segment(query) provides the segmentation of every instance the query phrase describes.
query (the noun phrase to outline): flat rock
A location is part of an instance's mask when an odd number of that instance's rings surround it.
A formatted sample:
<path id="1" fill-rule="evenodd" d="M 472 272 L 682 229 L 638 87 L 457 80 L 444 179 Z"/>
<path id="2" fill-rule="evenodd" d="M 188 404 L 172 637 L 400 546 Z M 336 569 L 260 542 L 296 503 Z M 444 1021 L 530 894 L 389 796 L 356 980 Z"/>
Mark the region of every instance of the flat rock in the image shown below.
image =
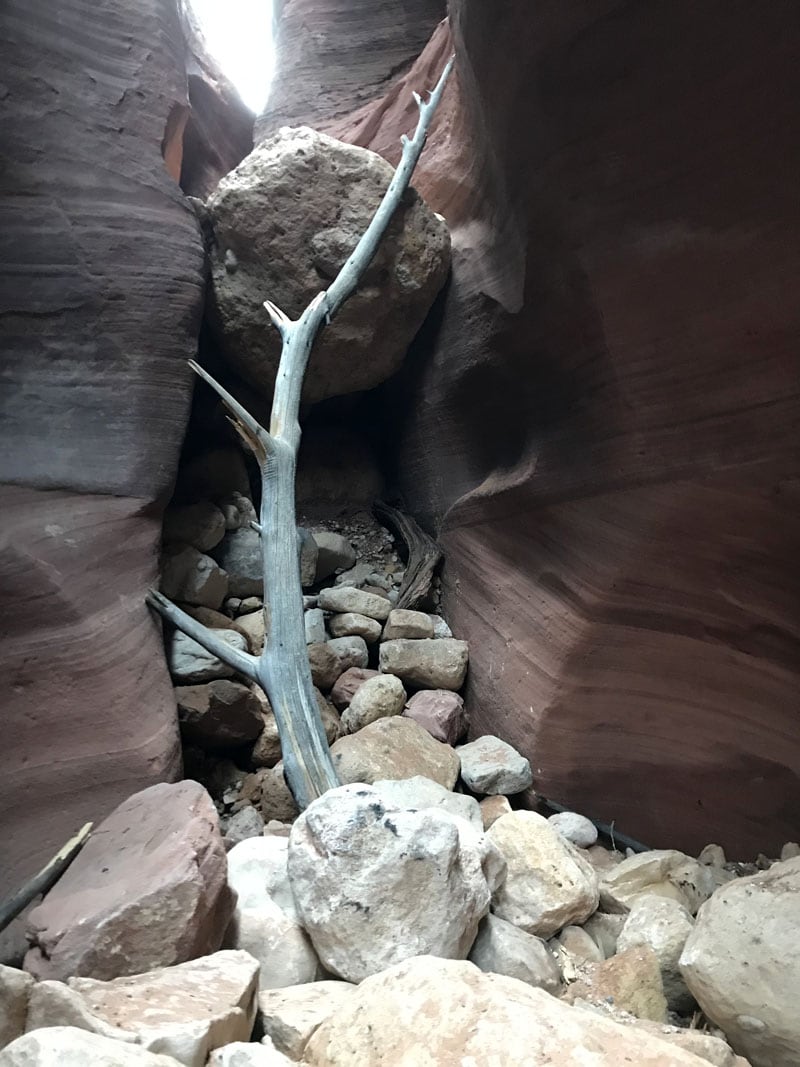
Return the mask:
<path id="1" fill-rule="evenodd" d="M 483 971 L 512 977 L 555 994 L 561 989 L 561 973 L 554 956 L 541 939 L 518 928 L 495 915 L 489 914 L 481 922 L 477 936 L 468 958 Z"/>
<path id="2" fill-rule="evenodd" d="M 492 886 L 502 878 L 502 862 L 489 842 L 464 821 L 439 810 L 414 811 L 385 805 L 377 791 L 358 783 L 330 790 L 310 805 L 295 822 L 289 840 L 289 878 L 300 917 L 326 969 L 348 981 L 358 982 L 402 959 L 427 953 L 464 959 L 476 937 L 479 920 L 488 912 Z"/>
<path id="3" fill-rule="evenodd" d="M 366 667 L 369 660 L 369 654 L 365 640 L 359 635 L 348 636 L 330 639 L 327 643 L 329 649 L 337 655 L 339 674 L 352 667 Z"/>
<path id="4" fill-rule="evenodd" d="M 491 735 L 485 735 L 470 743 L 460 746 L 456 750 L 461 761 L 461 777 L 469 789 L 476 793 L 508 795 L 523 791 L 532 785 L 533 778 L 529 761 L 503 740 Z"/>
<path id="5" fill-rule="evenodd" d="M 221 542 L 213 551 L 213 556 L 229 576 L 228 591 L 230 595 L 244 598 L 255 595 L 259 597 L 263 595 L 263 559 L 259 533 L 248 526 L 243 527 L 226 532 Z"/>
<path id="6" fill-rule="evenodd" d="M 384 805 L 420 810 L 429 809 L 443 810 L 450 815 L 465 819 L 479 834 L 483 829 L 482 821 L 479 807 L 475 799 L 464 794 L 455 793 L 429 778 L 418 775 L 408 779 L 385 779 L 373 781 L 372 786 L 380 795 Z"/>
<path id="7" fill-rule="evenodd" d="M 207 204 L 216 236 L 212 258 L 212 286 L 216 328 L 228 362 L 267 397 L 271 398 L 280 349 L 278 333 L 265 327 L 262 305 L 265 293 L 290 316 L 297 317 L 321 287 L 329 284 L 359 241 L 393 176 L 393 168 L 377 154 L 338 141 L 305 127 L 283 128 L 263 142 L 220 182 Z M 446 278 L 449 262 L 449 237 L 446 225 L 409 189 L 356 292 L 318 340 L 304 381 L 303 398 L 309 402 L 375 387 L 399 369 L 409 345 Z M 237 270 L 227 269 L 226 255 L 235 254 Z"/>
<path id="8" fill-rule="evenodd" d="M 328 629 L 332 637 L 336 638 L 352 636 L 362 637 L 368 643 L 375 643 L 381 637 L 381 624 L 374 619 L 364 615 L 353 612 L 332 615 L 328 621 Z"/>
<path id="9" fill-rule="evenodd" d="M 30 974 L 16 968 L 0 964 L 0 1050 L 24 1032 L 28 1009 L 28 997 L 34 981 Z"/>
<path id="10" fill-rule="evenodd" d="M 229 678 L 236 672 L 187 635 L 176 629 L 167 638 L 166 649 L 170 672 L 176 681 L 186 684 L 197 684 L 222 678 Z M 215 634 L 234 647 L 244 651 L 248 651 L 247 639 L 238 631 L 218 629 Z"/>
<path id="11" fill-rule="evenodd" d="M 695 1002 L 686 985 L 680 971 L 679 960 L 685 944 L 694 927 L 691 915 L 683 905 L 670 899 L 653 896 L 641 896 L 632 902 L 631 910 L 617 939 L 617 952 L 647 944 L 654 952 L 660 967 L 664 992 L 670 1009 L 683 1014 L 691 1013 L 695 1006 Z"/>
<path id="12" fill-rule="evenodd" d="M 419 688 L 457 690 L 464 684 L 468 661 L 468 646 L 466 642 L 450 639 L 432 639 L 428 640 L 394 640 L 381 643 L 379 657 L 379 667 L 382 672 L 394 674 L 406 683 Z"/>
<path id="13" fill-rule="evenodd" d="M 355 734 L 339 738 L 331 747 L 332 759 L 340 781 L 370 783 L 378 779 L 405 779 L 420 775 L 431 779 L 448 789 L 453 789 L 460 769 L 458 757 L 452 748 L 436 741 L 418 724 L 401 716 L 394 716 L 371 723 Z"/>
<path id="14" fill-rule="evenodd" d="M 354 733 L 370 723 L 382 718 L 399 715 L 403 712 L 407 696 L 401 680 L 394 676 L 380 674 L 366 680 L 355 693 L 349 705 L 342 715 L 342 726 L 347 733 Z"/>
<path id="15" fill-rule="evenodd" d="M 577 847 L 585 849 L 592 847 L 597 841 L 598 833 L 596 826 L 586 817 L 574 812 L 564 811 L 549 816 L 548 821 L 563 837 Z"/>
<path id="16" fill-rule="evenodd" d="M 377 676 L 379 672 L 366 668 L 353 667 L 346 670 L 336 681 L 330 693 L 330 699 L 337 709 L 341 711 L 348 706 L 360 685 L 369 678 Z"/>
<path id="17" fill-rule="evenodd" d="M 316 582 L 322 581 L 338 570 L 352 567 L 356 561 L 356 554 L 350 541 L 341 534 L 331 531 L 320 529 L 313 529 L 312 534 L 318 547 L 318 552 L 315 578 Z"/>
<path id="18" fill-rule="evenodd" d="M 434 639 L 434 625 L 430 616 L 422 612 L 405 609 L 392 609 L 384 626 L 382 640 L 387 641 L 397 639 Z"/>
<path id="19" fill-rule="evenodd" d="M 177 542 L 190 545 L 202 552 L 206 552 L 213 548 L 221 541 L 226 529 L 226 518 L 222 511 L 214 504 L 209 501 L 200 501 L 194 504 L 168 507 L 164 514 L 162 536 L 165 543 Z"/>
<path id="20" fill-rule="evenodd" d="M 506 860 L 508 867 L 507 877 L 493 898 L 492 907 L 494 913 L 528 932 L 544 938 L 551 936 L 566 925 L 583 923 L 596 909 L 599 897 L 597 877 L 591 865 L 551 827 L 546 819 L 533 812 L 520 810 L 501 817 L 486 832 Z"/>
<path id="21" fill-rule="evenodd" d="M 309 1067 L 350 1067 L 355 1064 L 389 1067 L 400 1065 L 499 1064 L 521 1067 L 549 1064 L 555 1067 L 614 1067 L 627 1063 L 639 1067 L 708 1067 L 706 1061 L 650 1035 L 572 1007 L 544 991 L 513 978 L 481 972 L 473 963 L 428 957 L 409 959 L 363 981 L 346 1002 L 313 1033 L 306 1046 L 304 1062 Z"/>
<path id="22" fill-rule="evenodd" d="M 409 700 L 403 714 L 417 722 L 422 726 L 437 740 L 454 746 L 468 730 L 469 718 L 465 708 L 463 698 L 457 693 L 444 689 L 423 689 L 413 694 Z"/>
<path id="23" fill-rule="evenodd" d="M 173 1067 L 182 1062 L 168 1055 L 155 1054 L 137 1045 L 125 1043 L 71 1026 L 54 1026 L 38 1029 L 22 1036 L 4 1049 L 0 1056 L 1 1067 L 95 1067 Z"/>
<path id="24" fill-rule="evenodd" d="M 339 585 L 331 588 L 322 590 L 319 595 L 319 606 L 325 610 L 336 614 L 349 613 L 356 613 L 380 622 L 386 621 L 391 610 L 391 605 L 388 600 L 381 596 L 353 587 Z"/>
<path id="25" fill-rule="evenodd" d="M 219 608 L 229 593 L 229 575 L 212 558 L 189 545 L 172 546 L 166 548 L 162 557 L 161 588 L 166 596 L 175 601 L 181 601 L 214 609 Z"/>
<path id="26" fill-rule="evenodd" d="M 309 1039 L 318 1026 L 344 1005 L 351 996 L 356 987 L 349 982 L 328 980 L 263 992 L 258 997 L 259 1015 L 264 1032 L 275 1048 L 295 1061 L 300 1060 Z"/>
<path id="27" fill-rule="evenodd" d="M 227 864 L 216 811 L 208 793 L 196 782 L 188 780 L 175 784 L 158 784 L 133 795 L 100 824 L 69 868 L 29 916 L 28 923 L 32 946 L 25 958 L 25 968 L 36 977 L 62 979 L 76 975 L 90 975 L 99 979 L 111 979 L 181 962 L 217 950 L 233 910 L 233 900 L 226 879 Z"/>
<path id="28" fill-rule="evenodd" d="M 260 702 L 251 689 L 241 683 L 230 680 L 220 679 L 201 685 L 176 687 L 175 692 L 181 733 L 185 741 L 201 748 L 211 750 L 244 744 L 257 738 L 263 727 L 263 720 Z"/>
<path id="29" fill-rule="evenodd" d="M 736 880 L 718 890 L 701 909 L 679 961 L 683 979 L 709 1019 L 721 1028 L 735 1050 L 749 1059 L 754 1067 L 791 1067 L 800 1061 L 800 1017 L 797 1006 L 800 983 L 800 857 L 773 864 L 767 871 Z"/>

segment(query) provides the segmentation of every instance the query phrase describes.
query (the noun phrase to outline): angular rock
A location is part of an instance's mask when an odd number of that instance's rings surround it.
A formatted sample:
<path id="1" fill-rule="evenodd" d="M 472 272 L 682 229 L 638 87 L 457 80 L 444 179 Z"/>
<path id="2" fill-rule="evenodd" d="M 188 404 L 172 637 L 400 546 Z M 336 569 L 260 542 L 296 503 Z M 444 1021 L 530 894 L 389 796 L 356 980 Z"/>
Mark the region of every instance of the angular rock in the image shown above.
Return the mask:
<path id="1" fill-rule="evenodd" d="M 511 805 L 505 796 L 499 795 L 489 796 L 482 799 L 479 804 L 484 830 L 488 830 L 498 819 L 512 811 Z"/>
<path id="2" fill-rule="evenodd" d="M 416 723 L 398 715 L 371 723 L 355 734 L 339 738 L 331 747 L 331 754 L 336 771 L 342 783 L 363 782 L 370 783 L 378 779 L 405 779 L 420 775 L 431 779 L 448 789 L 453 789 L 458 776 L 459 760 L 453 749 L 436 741 Z"/>
<path id="3" fill-rule="evenodd" d="M 490 913 L 481 922 L 477 937 L 469 954 L 469 959 L 484 972 L 494 973 L 511 977 L 556 994 L 561 989 L 561 974 L 555 958 L 542 940 L 518 928 Z"/>
<path id="4" fill-rule="evenodd" d="M 570 1003 L 582 998 L 594 1004 L 611 1003 L 617 1009 L 628 1012 L 638 1018 L 662 1023 L 666 1020 L 667 1004 L 664 995 L 658 959 L 650 946 L 641 945 L 626 950 L 601 963 L 587 966 L 583 977 L 568 987 L 566 998 Z"/>
<path id="5" fill-rule="evenodd" d="M 551 936 L 566 925 L 583 923 L 596 909 L 599 897 L 597 877 L 590 864 L 537 813 L 520 810 L 501 817 L 487 830 L 487 836 L 496 846 L 509 865 L 506 880 L 493 897 L 492 907 L 494 913 L 526 931 L 544 938 Z"/>
<path id="6" fill-rule="evenodd" d="M 229 592 L 229 576 L 212 558 L 191 546 L 169 546 L 163 553 L 161 577 L 161 588 L 164 594 L 171 599 L 214 609 L 218 609 Z"/>
<path id="7" fill-rule="evenodd" d="M 260 654 L 263 649 L 267 631 L 264 609 L 259 609 L 255 611 L 239 615 L 236 621 L 237 627 L 246 635 L 250 651 L 255 655 Z"/>
<path id="8" fill-rule="evenodd" d="M 241 614 L 248 614 L 263 608 L 263 602 L 261 598 L 257 596 L 250 596 L 244 598 L 239 601 L 239 610 Z"/>
<path id="9" fill-rule="evenodd" d="M 387 641 L 397 639 L 432 639 L 434 635 L 434 625 L 429 615 L 421 612 L 404 609 L 394 609 L 390 613 L 384 626 L 382 640 Z"/>
<path id="10" fill-rule="evenodd" d="M 577 847 L 585 849 L 592 847 L 597 841 L 598 833 L 596 826 L 586 817 L 577 813 L 564 811 L 554 814 L 548 817 L 550 824 L 567 840 Z"/>
<path id="11" fill-rule="evenodd" d="M 754 1067 L 791 1067 L 800 1061 L 800 1014 L 797 1010 L 797 992 L 800 987 L 800 857 L 774 864 L 768 871 L 736 880 L 718 890 L 702 907 L 680 958 L 680 969 L 686 984 L 708 1018 L 721 1028 L 735 1050 L 748 1058 Z"/>
<path id="12" fill-rule="evenodd" d="M 369 678 L 377 676 L 379 672 L 366 668 L 353 667 L 346 670 L 337 680 L 330 693 L 330 699 L 336 708 L 341 711 L 348 706 L 360 685 Z"/>
<path id="13" fill-rule="evenodd" d="M 379 675 L 367 679 L 358 689 L 341 718 L 342 726 L 347 733 L 354 733 L 370 723 L 382 718 L 401 715 L 406 702 L 406 693 L 401 681 L 393 675 Z"/>
<path id="14" fill-rule="evenodd" d="M 335 649 L 330 647 L 330 643 L 312 643 L 307 646 L 307 651 L 313 682 L 315 686 L 324 692 L 330 691 L 343 671 L 338 654 Z"/>
<path id="15" fill-rule="evenodd" d="M 433 638 L 452 638 L 453 634 L 449 626 L 442 616 L 435 614 L 430 614 L 429 617 L 434 628 Z"/>
<path id="16" fill-rule="evenodd" d="M 263 560 L 259 533 L 247 525 L 241 528 L 228 531 L 213 552 L 214 557 L 222 568 L 227 572 L 229 580 L 228 589 L 230 595 L 244 597 L 263 595 Z"/>
<path id="17" fill-rule="evenodd" d="M 264 1032 L 275 1048 L 295 1061 L 301 1059 L 308 1040 L 320 1024 L 336 1012 L 350 999 L 356 987 L 350 982 L 327 980 L 260 993 L 258 1000 L 259 1015 Z"/>
<path id="18" fill-rule="evenodd" d="M 395 674 L 407 683 L 418 688 L 458 690 L 465 681 L 468 659 L 468 647 L 466 642 L 449 639 L 432 639 L 428 640 L 396 640 L 384 642 L 380 647 L 379 666 L 381 672 Z"/>
<path id="19" fill-rule="evenodd" d="M 381 626 L 379 622 L 364 615 L 349 612 L 331 616 L 328 622 L 328 628 L 331 635 L 335 638 L 354 636 L 362 637 L 367 643 L 375 643 L 381 637 Z"/>
<path id="20" fill-rule="evenodd" d="M 194 504 L 167 508 L 164 514 L 162 537 L 165 543 L 178 542 L 192 546 L 201 552 L 207 552 L 220 542 L 226 530 L 226 519 L 222 511 L 210 501 L 200 501 Z"/>
<path id="21" fill-rule="evenodd" d="M 2 1067 L 99 1067 L 175 1067 L 180 1062 L 171 1056 L 153 1053 L 137 1045 L 125 1043 L 71 1026 L 54 1026 L 32 1031 L 19 1038 L 6 1048 L 0 1057 Z"/>
<path id="22" fill-rule="evenodd" d="M 545 991 L 508 977 L 483 973 L 470 962 L 439 959 L 429 956 L 407 960 L 363 981 L 346 1002 L 313 1033 L 305 1049 L 304 1062 L 308 1067 L 346 1067 L 357 1064 L 385 1067 L 407 1064 L 535 1067 L 549 1063 L 556 1067 L 619 1067 L 623 1064 L 639 1067 L 708 1067 L 704 1061 L 651 1035 L 569 1006 Z"/>
<path id="23" fill-rule="evenodd" d="M 277 1050 L 269 1038 L 263 1038 L 261 1043 L 257 1044 L 251 1041 L 239 1042 L 234 1042 L 215 1050 L 208 1059 L 207 1067 L 292 1067 L 294 1062 Z"/>
<path id="24" fill-rule="evenodd" d="M 40 979 L 87 975 L 103 980 L 175 964 L 218 949 L 233 910 L 233 901 L 226 879 L 226 859 L 214 804 L 200 784 L 187 780 L 174 785 L 158 784 L 133 795 L 100 824 L 70 867 L 27 918 L 32 946 L 25 958 L 25 968 Z"/>
<path id="25" fill-rule="evenodd" d="M 666 897 L 686 906 L 695 915 L 701 903 L 708 898 L 717 886 L 720 878 L 732 877 L 714 868 L 704 866 L 694 859 L 674 850 L 652 850 L 631 856 L 607 871 L 601 881 L 601 901 L 605 910 L 627 911 L 635 898 L 642 894 Z"/>
<path id="26" fill-rule="evenodd" d="M 13 967 L 0 965 L 0 1050 L 24 1032 L 28 1010 L 28 996 L 34 984 L 33 978 L 26 972 Z"/>
<path id="27" fill-rule="evenodd" d="M 218 1046 L 249 1037 L 254 1023 L 258 982 L 258 962 L 245 952 L 221 951 L 188 962 L 106 982 L 87 978 L 70 978 L 68 988 L 83 1000 L 88 1013 L 84 1022 L 93 1020 L 102 1028 L 116 1028 L 130 1041 L 152 1052 L 160 1052 L 189 1067 L 204 1067 L 210 1051 Z M 55 1000 L 48 1006 L 53 1023 L 60 1026 L 59 1005 Z"/>
<path id="28" fill-rule="evenodd" d="M 207 750 L 211 750 L 244 744 L 257 738 L 263 727 L 263 721 L 260 702 L 251 689 L 241 683 L 229 680 L 219 679 L 203 685 L 175 687 L 175 692 L 181 733 L 185 741 Z"/>
<path id="29" fill-rule="evenodd" d="M 366 667 L 369 659 L 367 646 L 363 638 L 359 636 L 347 636 L 349 637 L 332 638 L 327 643 L 329 648 L 337 655 L 339 672 L 342 673 L 352 667 Z"/>
<path id="30" fill-rule="evenodd" d="M 319 960 L 309 939 L 301 926 L 289 884 L 287 866 L 288 838 L 272 835 L 251 838 L 236 845 L 228 854 L 229 884 L 237 895 L 236 909 L 225 939 L 226 945 L 249 952 L 260 964 L 260 989 L 274 989 L 317 980 L 322 975 Z"/>
<path id="31" fill-rule="evenodd" d="M 679 960 L 685 944 L 695 925 L 687 909 L 677 902 L 669 899 L 651 896 L 641 896 L 632 902 L 631 909 L 617 941 L 617 951 L 621 953 L 627 949 L 643 945 L 649 946 L 654 951 L 659 963 L 665 997 L 671 1010 L 684 1014 L 693 1011 L 695 1002 L 686 985 L 680 971 Z"/>
<path id="32" fill-rule="evenodd" d="M 454 746 L 466 732 L 469 726 L 469 718 L 464 706 L 463 698 L 455 692 L 443 689 L 430 690 L 425 688 L 412 695 L 403 714 L 419 723 L 437 740 Z"/>
<path id="33" fill-rule="evenodd" d="M 170 673 L 176 681 L 190 685 L 231 677 L 235 673 L 233 669 L 206 650 L 197 642 L 178 630 L 174 630 L 167 638 L 166 649 Z M 248 651 L 247 639 L 236 631 L 219 629 L 215 634 L 234 647 L 244 651 Z"/>
<path id="34" fill-rule="evenodd" d="M 530 787 L 533 780 L 529 761 L 501 739 L 490 735 L 485 735 L 470 743 L 460 746 L 456 750 L 461 761 L 461 776 L 468 788 L 474 792 L 485 794 L 502 795 L 514 794 Z"/>
<path id="35" fill-rule="evenodd" d="M 384 597 L 355 588 L 342 585 L 322 590 L 319 595 L 319 606 L 327 611 L 339 614 L 348 613 L 354 613 L 366 616 L 379 622 L 386 621 L 391 610 L 391 605 Z"/>
<path id="36" fill-rule="evenodd" d="M 408 779 L 378 779 L 371 784 L 380 795 L 384 805 L 419 810 L 432 809 L 445 811 L 449 815 L 464 819 L 480 834 L 483 828 L 480 810 L 475 799 L 464 794 L 454 793 L 431 779 L 419 775 Z"/>
<path id="37" fill-rule="evenodd" d="M 224 837 L 225 846 L 228 851 L 243 841 L 263 835 L 265 823 L 262 816 L 252 805 L 248 805 L 233 814 L 228 820 Z"/>
<path id="38" fill-rule="evenodd" d="M 345 144 L 307 128 L 284 128 L 258 145 L 244 161 L 221 181 L 207 204 L 216 235 L 212 260 L 212 280 L 216 327 L 228 362 L 266 396 L 271 398 L 280 347 L 276 332 L 264 329 L 262 304 L 265 292 L 288 314 L 297 316 L 323 285 L 328 285 L 356 245 L 393 176 L 393 168 L 375 153 Z M 303 398 L 308 402 L 372 388 L 398 371 L 409 345 L 446 278 L 449 261 L 449 237 L 446 225 L 409 189 L 357 291 L 318 340 L 304 383 Z M 230 250 L 235 254 L 238 269 L 230 273 L 225 262 Z"/>
<path id="39" fill-rule="evenodd" d="M 555 943 L 565 951 L 579 964 L 590 962 L 603 962 L 606 958 L 604 953 L 588 933 L 581 927 L 571 925 L 564 928 L 555 939 Z"/>
<path id="40" fill-rule="evenodd" d="M 304 621 L 306 640 L 306 644 L 324 643 L 327 639 L 323 609 L 315 608 L 305 611 L 304 617 Z"/>
<path id="41" fill-rule="evenodd" d="M 300 917 L 326 969 L 346 980 L 358 982 L 400 960 L 429 953 L 452 958 L 465 958 L 475 938 L 479 921 L 488 912 L 492 885 L 499 881 L 501 863 L 493 846 L 462 820 L 435 810 L 412 811 L 384 805 L 377 791 L 363 784 L 337 787 L 313 802 L 295 822 L 289 841 L 289 878 Z"/>
<path id="42" fill-rule="evenodd" d="M 114 1040 L 132 1043 L 136 1043 L 136 1035 L 104 1020 L 92 1011 L 91 1006 L 83 996 L 64 982 L 51 980 L 44 980 L 35 984 L 30 994 L 26 1027 L 27 1032 L 54 1025 L 77 1027 Z"/>
<path id="43" fill-rule="evenodd" d="M 318 548 L 318 553 L 315 577 L 316 582 L 322 581 L 338 570 L 352 567 L 356 561 L 356 554 L 350 541 L 341 534 L 331 531 L 320 529 L 315 529 L 311 531 Z"/>

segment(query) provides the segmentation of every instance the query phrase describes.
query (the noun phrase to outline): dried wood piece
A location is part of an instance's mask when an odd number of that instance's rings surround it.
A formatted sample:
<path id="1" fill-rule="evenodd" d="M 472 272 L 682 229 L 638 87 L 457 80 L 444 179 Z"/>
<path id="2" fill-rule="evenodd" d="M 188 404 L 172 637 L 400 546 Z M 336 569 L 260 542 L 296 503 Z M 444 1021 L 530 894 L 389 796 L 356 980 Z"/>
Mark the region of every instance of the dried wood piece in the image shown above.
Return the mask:
<path id="1" fill-rule="evenodd" d="M 78 833 L 65 844 L 54 857 L 15 894 L 0 905 L 0 931 L 6 928 L 13 919 L 37 896 L 47 892 L 71 863 L 88 839 L 93 823 L 85 824 Z"/>
<path id="2" fill-rule="evenodd" d="M 376 501 L 373 508 L 376 518 L 385 526 L 406 546 L 407 558 L 404 579 L 398 592 L 397 608 L 415 608 L 429 595 L 436 567 L 443 557 L 443 552 L 437 542 L 421 529 L 414 519 L 381 501 Z"/>

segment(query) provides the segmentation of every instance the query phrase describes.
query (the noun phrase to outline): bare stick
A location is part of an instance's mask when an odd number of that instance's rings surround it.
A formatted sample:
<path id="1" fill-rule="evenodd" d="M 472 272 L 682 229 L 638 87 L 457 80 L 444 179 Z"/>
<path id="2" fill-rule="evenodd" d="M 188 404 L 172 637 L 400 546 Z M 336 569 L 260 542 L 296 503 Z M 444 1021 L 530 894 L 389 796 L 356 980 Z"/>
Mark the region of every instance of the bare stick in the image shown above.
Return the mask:
<path id="1" fill-rule="evenodd" d="M 316 295 L 298 319 L 293 321 L 268 299 L 263 305 L 283 341 L 271 411 L 269 433 L 218 383 L 192 360 L 192 367 L 219 394 L 230 413 L 232 422 L 259 462 L 263 489 L 259 531 L 263 562 L 265 622 L 268 632 L 262 654 L 257 658 L 234 649 L 158 593 L 150 593 L 147 601 L 164 617 L 234 669 L 259 683 L 268 695 L 279 729 L 286 781 L 301 809 L 338 783 L 315 696 L 306 646 L 295 509 L 295 469 L 300 438 L 299 409 L 306 366 L 316 337 L 354 291 L 375 254 L 393 216 L 403 199 L 453 63 L 451 58 L 427 102 L 415 94 L 420 114 L 413 138 L 404 137 L 401 160 L 389 186 L 366 231 L 328 289 Z"/>
<path id="2" fill-rule="evenodd" d="M 68 841 L 50 861 L 14 895 L 0 905 L 0 931 L 6 928 L 13 919 L 22 912 L 35 897 L 48 891 L 75 858 L 89 837 L 93 824 L 89 822 L 72 838 Z"/>

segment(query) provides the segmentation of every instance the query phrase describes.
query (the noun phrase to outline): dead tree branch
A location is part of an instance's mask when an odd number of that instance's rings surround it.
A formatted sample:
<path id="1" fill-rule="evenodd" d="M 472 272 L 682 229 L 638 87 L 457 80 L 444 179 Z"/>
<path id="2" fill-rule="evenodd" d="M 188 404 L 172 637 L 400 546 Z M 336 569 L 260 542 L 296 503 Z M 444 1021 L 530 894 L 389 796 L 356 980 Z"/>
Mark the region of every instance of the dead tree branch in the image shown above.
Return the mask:
<path id="1" fill-rule="evenodd" d="M 84 825 L 80 831 L 64 845 L 54 857 L 13 896 L 0 904 L 0 931 L 6 928 L 13 919 L 22 912 L 35 897 L 48 891 L 70 864 L 88 840 L 93 824 L 91 822 Z"/>

